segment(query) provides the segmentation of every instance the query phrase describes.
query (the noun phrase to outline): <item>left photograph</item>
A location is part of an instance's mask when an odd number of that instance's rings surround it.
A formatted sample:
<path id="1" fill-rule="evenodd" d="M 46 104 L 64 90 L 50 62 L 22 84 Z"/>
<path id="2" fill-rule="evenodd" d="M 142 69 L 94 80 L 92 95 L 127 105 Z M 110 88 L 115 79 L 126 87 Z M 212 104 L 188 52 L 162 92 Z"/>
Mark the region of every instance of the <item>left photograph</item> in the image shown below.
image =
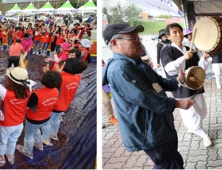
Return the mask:
<path id="1" fill-rule="evenodd" d="M 97 77 L 97 0 L 69 0 L 65 1 L 47 0 L 2 0 L 0 3 L 0 117 L 0 169 L 93 169 L 97 168 L 97 142 L 96 140 L 97 134 L 96 130 L 97 126 L 97 89 L 96 85 Z"/>

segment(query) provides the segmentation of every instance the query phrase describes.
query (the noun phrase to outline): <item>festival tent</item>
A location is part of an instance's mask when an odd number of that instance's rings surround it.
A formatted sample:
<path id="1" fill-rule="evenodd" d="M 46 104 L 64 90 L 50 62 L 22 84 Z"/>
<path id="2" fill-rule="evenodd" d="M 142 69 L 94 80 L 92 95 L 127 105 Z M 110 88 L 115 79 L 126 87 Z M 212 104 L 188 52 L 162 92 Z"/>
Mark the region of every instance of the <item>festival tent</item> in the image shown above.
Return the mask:
<path id="1" fill-rule="evenodd" d="M 22 11 L 16 3 L 8 12 L 7 10 L 5 16 L 8 16 L 20 13 L 21 11 L 22 13 Z"/>
<path id="2" fill-rule="evenodd" d="M 90 0 L 89 1 L 79 8 L 78 9 L 78 10 L 91 11 L 96 11 L 97 9 L 97 8 L 93 2 L 94 1 Z"/>
<path id="3" fill-rule="evenodd" d="M 46 12 L 55 11 L 55 10 L 48 1 L 44 6 L 37 11 L 38 12 Z"/>
<path id="4" fill-rule="evenodd" d="M 22 12 L 23 13 L 36 13 L 37 11 L 37 10 L 31 2 Z"/>
<path id="5" fill-rule="evenodd" d="M 76 9 L 71 5 L 71 4 L 69 0 L 67 0 L 62 6 L 55 10 L 58 12 L 59 11 L 72 11 Z"/>

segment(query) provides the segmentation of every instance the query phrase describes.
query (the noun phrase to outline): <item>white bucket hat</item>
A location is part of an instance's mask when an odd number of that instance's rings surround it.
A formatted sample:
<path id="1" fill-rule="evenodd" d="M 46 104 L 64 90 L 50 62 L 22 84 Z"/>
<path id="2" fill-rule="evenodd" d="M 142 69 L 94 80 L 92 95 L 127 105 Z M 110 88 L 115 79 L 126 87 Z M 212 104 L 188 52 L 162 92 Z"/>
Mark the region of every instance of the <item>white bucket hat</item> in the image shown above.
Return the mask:
<path id="1" fill-rule="evenodd" d="M 79 43 L 84 47 L 86 48 L 90 48 L 92 44 L 93 43 L 89 40 L 87 39 L 82 39 Z"/>
<path id="2" fill-rule="evenodd" d="M 6 75 L 14 82 L 23 86 L 29 84 L 30 84 L 30 82 L 28 78 L 28 75 L 27 70 L 24 69 L 19 67 L 16 67 L 12 69 L 8 69 L 6 72 Z"/>

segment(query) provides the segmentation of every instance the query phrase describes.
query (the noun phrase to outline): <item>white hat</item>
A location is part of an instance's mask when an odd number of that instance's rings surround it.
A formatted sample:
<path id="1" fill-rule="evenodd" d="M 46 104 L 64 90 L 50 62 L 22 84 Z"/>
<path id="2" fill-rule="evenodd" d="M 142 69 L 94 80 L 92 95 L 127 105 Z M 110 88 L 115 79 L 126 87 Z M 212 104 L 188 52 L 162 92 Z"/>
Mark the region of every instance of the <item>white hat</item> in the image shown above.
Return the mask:
<path id="1" fill-rule="evenodd" d="M 82 39 L 79 43 L 84 47 L 86 48 L 90 48 L 92 44 L 93 43 L 89 40 L 87 39 Z"/>
<path id="2" fill-rule="evenodd" d="M 29 84 L 30 84 L 30 82 L 28 78 L 28 75 L 27 70 L 24 69 L 19 67 L 16 67 L 12 69 L 7 69 L 6 74 L 12 81 L 23 86 Z"/>

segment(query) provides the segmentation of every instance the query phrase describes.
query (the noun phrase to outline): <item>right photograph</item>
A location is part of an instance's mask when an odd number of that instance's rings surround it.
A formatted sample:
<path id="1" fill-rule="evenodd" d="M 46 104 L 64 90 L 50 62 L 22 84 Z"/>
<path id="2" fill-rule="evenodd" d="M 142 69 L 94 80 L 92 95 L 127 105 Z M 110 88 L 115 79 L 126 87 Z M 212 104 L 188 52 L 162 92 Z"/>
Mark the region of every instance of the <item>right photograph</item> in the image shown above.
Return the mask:
<path id="1" fill-rule="evenodd" d="M 222 126 L 221 106 L 222 100 L 221 90 L 222 52 L 221 18 L 222 2 L 215 0 L 210 1 L 186 0 L 182 1 L 178 0 L 157 1 L 145 0 L 117 0 L 113 1 L 103 0 L 102 8 L 102 79 L 102 169 L 201 169 L 222 168 L 222 156 L 221 152 Z"/>

